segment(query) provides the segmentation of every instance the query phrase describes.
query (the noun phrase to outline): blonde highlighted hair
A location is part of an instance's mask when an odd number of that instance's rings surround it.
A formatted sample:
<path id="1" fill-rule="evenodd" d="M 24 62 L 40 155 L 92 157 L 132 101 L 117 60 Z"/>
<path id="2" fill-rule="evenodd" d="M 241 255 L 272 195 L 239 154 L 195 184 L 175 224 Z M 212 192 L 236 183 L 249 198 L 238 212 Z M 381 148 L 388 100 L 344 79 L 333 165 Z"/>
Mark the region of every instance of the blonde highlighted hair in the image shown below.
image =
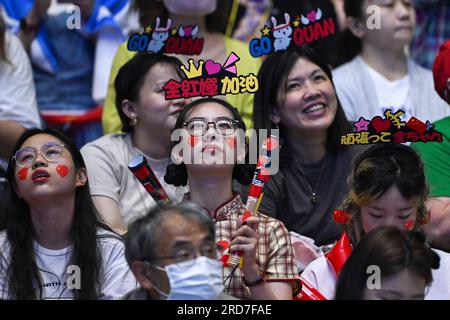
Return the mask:
<path id="1" fill-rule="evenodd" d="M 420 222 L 428 217 L 428 213 L 425 204 L 428 194 L 428 188 L 424 172 L 423 164 L 418 154 L 411 148 L 407 146 L 399 144 L 381 144 L 373 146 L 366 150 L 357 157 L 354 163 L 351 175 L 348 180 L 349 188 L 349 192 L 346 198 L 342 201 L 341 209 L 350 213 L 349 221 L 346 227 L 349 236 L 353 243 L 356 243 L 365 233 L 362 226 L 361 215 L 361 208 L 384 194 L 391 187 L 396 185 L 403 197 L 417 207 L 417 218 L 414 227 L 416 229 L 420 227 Z"/>

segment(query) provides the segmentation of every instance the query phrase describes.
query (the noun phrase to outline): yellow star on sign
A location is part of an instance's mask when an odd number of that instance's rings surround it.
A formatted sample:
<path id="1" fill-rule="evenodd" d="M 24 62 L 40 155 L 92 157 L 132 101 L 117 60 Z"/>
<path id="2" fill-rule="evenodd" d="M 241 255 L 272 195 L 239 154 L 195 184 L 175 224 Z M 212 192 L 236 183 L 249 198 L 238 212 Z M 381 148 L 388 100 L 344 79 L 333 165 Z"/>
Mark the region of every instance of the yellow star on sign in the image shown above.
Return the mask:
<path id="1" fill-rule="evenodd" d="M 152 28 L 153 27 L 149 26 L 145 28 L 145 32 L 143 32 L 148 34 L 151 33 L 152 29 Z"/>
<path id="2" fill-rule="evenodd" d="M 295 27 L 299 27 L 300 22 L 297 18 L 295 21 L 294 19 L 293 26 Z"/>
<path id="3" fill-rule="evenodd" d="M 264 28 L 260 30 L 263 36 L 268 36 L 270 31 L 270 30 L 271 29 L 266 26 L 268 25 L 264 26 Z"/>

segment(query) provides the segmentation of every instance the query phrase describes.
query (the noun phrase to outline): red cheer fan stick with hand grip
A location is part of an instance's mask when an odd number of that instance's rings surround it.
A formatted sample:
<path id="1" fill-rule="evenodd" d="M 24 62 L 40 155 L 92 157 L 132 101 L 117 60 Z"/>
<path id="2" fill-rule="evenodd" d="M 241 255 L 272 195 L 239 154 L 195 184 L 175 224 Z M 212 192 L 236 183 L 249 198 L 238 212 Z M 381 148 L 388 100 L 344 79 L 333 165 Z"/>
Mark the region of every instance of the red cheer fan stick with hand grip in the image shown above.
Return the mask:
<path id="1" fill-rule="evenodd" d="M 246 205 L 246 210 L 242 218 L 242 224 L 245 225 L 248 218 L 252 216 L 258 216 L 257 211 L 263 196 L 263 191 L 265 183 L 269 180 L 268 168 L 270 168 L 272 152 L 279 147 L 278 139 L 274 136 L 270 136 L 264 140 L 261 150 L 261 154 L 259 157 L 253 179 L 249 189 Z M 242 266 L 242 252 L 235 252 L 230 254 L 226 263 L 227 266 L 234 267 L 238 265 Z"/>
<path id="2" fill-rule="evenodd" d="M 300 278 L 302 285 L 302 289 L 298 296 L 294 297 L 294 300 L 327 300 L 325 296 L 324 296 L 314 287 L 307 281 L 304 278 L 300 277 Z"/>
<path id="3" fill-rule="evenodd" d="M 154 200 L 160 206 L 169 203 L 170 201 L 169 197 L 151 168 L 148 165 L 146 158 L 142 155 L 136 155 L 129 161 L 128 167 Z"/>

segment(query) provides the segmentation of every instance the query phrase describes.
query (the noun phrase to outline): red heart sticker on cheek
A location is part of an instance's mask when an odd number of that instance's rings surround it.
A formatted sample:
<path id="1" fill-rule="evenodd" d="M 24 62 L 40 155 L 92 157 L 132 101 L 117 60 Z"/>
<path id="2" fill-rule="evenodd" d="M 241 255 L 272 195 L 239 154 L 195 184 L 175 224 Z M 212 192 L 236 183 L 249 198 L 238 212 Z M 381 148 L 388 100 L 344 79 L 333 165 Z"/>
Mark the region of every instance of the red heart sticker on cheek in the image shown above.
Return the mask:
<path id="1" fill-rule="evenodd" d="M 404 229 L 407 231 L 411 231 L 413 229 L 415 222 L 412 218 L 411 220 L 408 220 L 404 225 Z"/>
<path id="2" fill-rule="evenodd" d="M 58 165 L 56 168 L 56 169 L 58 173 L 61 177 L 65 177 L 68 173 L 69 172 L 69 168 L 65 165 Z"/>
<path id="3" fill-rule="evenodd" d="M 189 144 L 192 148 L 197 144 L 198 140 L 198 138 L 194 136 L 190 135 L 188 138 L 188 142 Z"/>
<path id="4" fill-rule="evenodd" d="M 26 180 L 28 172 L 28 168 L 23 168 L 19 170 L 18 174 L 18 178 L 21 180 Z"/>
<path id="5" fill-rule="evenodd" d="M 236 137 L 228 137 L 227 139 L 226 137 L 226 142 L 229 147 L 233 149 L 234 149 L 234 148 L 236 145 Z"/>

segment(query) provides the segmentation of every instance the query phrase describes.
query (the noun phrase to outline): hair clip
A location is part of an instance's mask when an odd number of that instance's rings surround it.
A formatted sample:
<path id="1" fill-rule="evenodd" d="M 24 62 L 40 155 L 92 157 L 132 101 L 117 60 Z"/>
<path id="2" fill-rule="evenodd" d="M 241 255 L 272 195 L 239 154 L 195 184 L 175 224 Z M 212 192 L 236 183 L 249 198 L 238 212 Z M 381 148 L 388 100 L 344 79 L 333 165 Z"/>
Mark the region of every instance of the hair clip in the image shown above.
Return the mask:
<path id="1" fill-rule="evenodd" d="M 348 224 L 349 221 L 351 216 L 351 213 L 343 210 L 335 209 L 333 213 L 333 220 L 338 223 L 343 224 Z"/>

